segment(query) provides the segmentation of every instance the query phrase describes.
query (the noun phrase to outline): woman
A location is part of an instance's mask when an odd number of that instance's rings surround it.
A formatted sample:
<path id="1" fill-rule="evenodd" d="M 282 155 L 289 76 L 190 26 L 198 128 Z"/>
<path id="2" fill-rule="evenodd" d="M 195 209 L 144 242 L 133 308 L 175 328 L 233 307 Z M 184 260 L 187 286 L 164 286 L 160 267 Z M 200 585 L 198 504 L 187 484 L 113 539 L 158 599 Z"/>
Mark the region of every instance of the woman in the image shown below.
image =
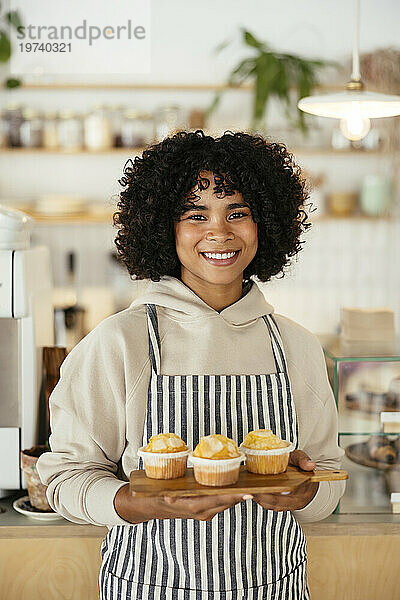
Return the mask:
<path id="1" fill-rule="evenodd" d="M 245 133 L 226 133 L 216 140 L 200 131 L 179 133 L 144 151 L 142 157 L 126 163 L 115 223 L 120 227 L 115 241 L 121 259 L 132 276 L 151 280 L 146 291 L 127 308 L 103 321 L 70 352 L 63 364 L 60 380 L 51 397 L 51 452 L 41 456 L 37 465 L 52 508 L 73 522 L 106 525 L 110 529 L 101 546 L 102 562 L 99 579 L 100 598 L 176 598 L 181 600 L 255 598 L 309 599 L 306 568 L 306 542 L 299 523 L 323 519 L 333 511 L 344 490 L 344 482 L 306 483 L 288 495 L 270 494 L 141 499 L 129 496 L 129 472 L 144 465 L 135 452 L 157 433 L 174 431 L 193 449 L 203 435 L 221 432 L 240 444 L 249 430 L 268 427 L 281 437 L 296 443 L 289 462 L 303 469 L 339 468 L 343 452 L 337 445 L 337 411 L 327 377 L 323 353 L 316 337 L 290 319 L 274 314 L 251 275 L 264 282 L 281 272 L 301 247 L 300 236 L 309 226 L 303 206 L 308 196 L 301 173 L 284 146 Z"/>

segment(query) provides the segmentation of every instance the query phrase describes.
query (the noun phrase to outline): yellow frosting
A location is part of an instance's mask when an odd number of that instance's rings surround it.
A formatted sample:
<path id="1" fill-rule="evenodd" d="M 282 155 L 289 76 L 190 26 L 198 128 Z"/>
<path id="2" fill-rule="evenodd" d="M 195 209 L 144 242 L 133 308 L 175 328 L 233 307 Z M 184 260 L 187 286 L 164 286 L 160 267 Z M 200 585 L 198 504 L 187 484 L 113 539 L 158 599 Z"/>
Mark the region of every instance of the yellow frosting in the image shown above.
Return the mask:
<path id="1" fill-rule="evenodd" d="M 151 436 L 149 442 L 146 447 L 142 450 L 155 453 L 175 452 L 179 452 L 187 450 L 187 447 L 184 442 L 177 434 L 173 433 L 162 433 L 157 435 Z"/>
<path id="2" fill-rule="evenodd" d="M 242 446 L 253 449 L 262 450 L 267 450 L 286 447 L 288 446 L 287 442 L 286 442 L 274 434 L 271 430 L 267 429 L 258 429 L 260 430 L 255 430 L 248 433 L 243 441 Z"/>
<path id="3" fill-rule="evenodd" d="M 236 442 L 222 434 L 213 434 L 202 437 L 196 447 L 193 453 L 193 456 L 210 459 L 225 459 L 234 458 L 240 456 L 240 454 Z"/>

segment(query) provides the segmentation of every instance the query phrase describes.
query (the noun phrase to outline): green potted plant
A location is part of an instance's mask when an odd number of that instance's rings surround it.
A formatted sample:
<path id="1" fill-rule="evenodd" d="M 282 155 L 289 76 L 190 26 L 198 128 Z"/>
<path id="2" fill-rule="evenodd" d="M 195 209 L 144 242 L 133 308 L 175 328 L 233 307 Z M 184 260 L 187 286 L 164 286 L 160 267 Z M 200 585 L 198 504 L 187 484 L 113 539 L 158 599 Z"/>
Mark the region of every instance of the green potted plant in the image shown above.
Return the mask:
<path id="1" fill-rule="evenodd" d="M 297 55 L 273 51 L 267 43 L 259 41 L 253 34 L 242 28 L 243 42 L 253 50 L 251 56 L 242 60 L 233 70 L 229 76 L 226 87 L 237 87 L 248 81 L 254 81 L 254 97 L 252 117 L 250 130 L 265 130 L 266 126 L 265 114 L 269 100 L 275 97 L 282 103 L 285 111 L 286 117 L 292 126 L 307 134 L 308 128 L 304 112 L 297 110 L 297 102 L 300 98 L 310 95 L 315 87 L 319 86 L 319 72 L 329 66 L 338 66 L 335 62 L 305 59 Z M 220 100 L 223 91 L 217 92 L 211 105 L 207 112 L 209 116 L 214 111 Z M 217 48 L 218 52 L 228 45 L 224 43 Z"/>
<path id="2" fill-rule="evenodd" d="M 23 25 L 18 11 L 14 10 L 15 11 L 8 11 L 4 13 L 0 13 L 0 63 L 7 63 L 11 57 L 12 51 L 11 42 L 9 36 L 9 30 L 11 26 L 16 30 Z M 4 86 L 8 88 L 14 88 L 20 86 L 21 83 L 19 79 L 13 78 L 7 78 L 4 82 Z"/>

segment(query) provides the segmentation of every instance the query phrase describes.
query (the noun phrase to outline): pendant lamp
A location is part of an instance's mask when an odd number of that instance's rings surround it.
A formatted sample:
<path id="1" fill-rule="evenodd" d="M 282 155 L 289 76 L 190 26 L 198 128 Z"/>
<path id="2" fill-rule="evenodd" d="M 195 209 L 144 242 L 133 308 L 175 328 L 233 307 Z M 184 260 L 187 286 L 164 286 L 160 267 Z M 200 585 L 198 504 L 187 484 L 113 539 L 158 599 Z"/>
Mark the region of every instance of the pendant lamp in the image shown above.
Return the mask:
<path id="1" fill-rule="evenodd" d="M 395 116 L 400 114 L 400 96 L 369 92 L 364 89 L 364 85 L 361 79 L 359 56 L 359 28 L 360 0 L 355 0 L 355 27 L 353 49 L 352 73 L 350 81 L 346 84 L 344 92 L 302 98 L 298 103 L 298 108 L 306 113 L 326 117 L 340 119 L 340 128 L 345 137 L 352 141 L 360 140 L 367 134 L 370 128 L 370 118 L 378 118 Z"/>

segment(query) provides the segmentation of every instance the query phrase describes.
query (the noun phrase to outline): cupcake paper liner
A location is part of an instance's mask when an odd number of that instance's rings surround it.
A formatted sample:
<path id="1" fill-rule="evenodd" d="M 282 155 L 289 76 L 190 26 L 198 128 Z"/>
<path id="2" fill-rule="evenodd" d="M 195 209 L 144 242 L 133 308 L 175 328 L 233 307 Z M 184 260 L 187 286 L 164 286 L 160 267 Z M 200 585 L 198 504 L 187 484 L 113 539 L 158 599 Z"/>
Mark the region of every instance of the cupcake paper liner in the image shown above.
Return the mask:
<path id="1" fill-rule="evenodd" d="M 246 455 L 246 467 L 249 472 L 261 474 L 278 474 L 286 471 L 288 465 L 290 452 L 294 450 L 296 444 L 288 442 L 286 443 L 290 444 L 286 447 L 267 450 L 262 450 L 247 448 L 241 444 L 239 447 Z"/>
<path id="2" fill-rule="evenodd" d="M 188 459 L 188 462 L 193 465 L 194 473 L 194 477 L 197 482 L 203 485 L 216 486 L 230 485 L 238 482 L 240 468 L 240 464 L 245 458 L 245 454 L 240 451 L 240 456 L 227 459 L 208 459 L 195 456 L 191 452 Z"/>
<path id="3" fill-rule="evenodd" d="M 184 476 L 187 464 L 187 460 L 190 450 L 188 449 L 181 452 L 174 452 L 156 453 L 145 451 L 142 447 L 138 449 L 137 454 L 144 459 L 143 460 L 145 472 L 147 477 L 158 479 L 172 479 Z"/>

